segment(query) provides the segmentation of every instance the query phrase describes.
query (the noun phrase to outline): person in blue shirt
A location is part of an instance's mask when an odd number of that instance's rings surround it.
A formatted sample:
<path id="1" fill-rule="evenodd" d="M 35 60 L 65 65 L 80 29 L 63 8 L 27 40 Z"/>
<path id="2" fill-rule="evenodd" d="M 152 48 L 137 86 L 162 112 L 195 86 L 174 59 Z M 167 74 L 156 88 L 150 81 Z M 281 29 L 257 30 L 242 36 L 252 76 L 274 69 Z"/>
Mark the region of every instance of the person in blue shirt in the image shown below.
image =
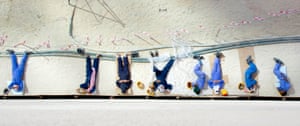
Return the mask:
<path id="1" fill-rule="evenodd" d="M 244 91 L 247 93 L 254 93 L 258 87 L 257 81 L 255 80 L 255 76 L 257 73 L 257 68 L 253 61 L 252 57 L 250 56 L 248 56 L 246 60 L 248 65 L 249 65 L 249 66 L 245 72 L 245 78 L 246 88 L 244 88 Z"/>
<path id="2" fill-rule="evenodd" d="M 275 64 L 273 71 L 273 72 L 279 81 L 279 86 L 278 84 L 277 89 L 281 96 L 286 96 L 289 89 L 290 89 L 291 85 L 286 74 L 280 71 L 280 69 L 284 64 L 280 59 L 276 58 L 274 58 Z"/>
<path id="3" fill-rule="evenodd" d="M 223 74 L 222 76 L 221 58 L 222 58 L 226 57 L 220 52 L 218 52 L 214 55 L 216 55 L 214 62 L 214 63 L 211 73 L 211 78 L 212 79 L 208 80 L 208 85 L 212 90 L 213 88 L 213 94 L 215 95 L 219 95 L 220 91 L 224 86 L 224 80 L 222 78 Z"/>
<path id="4" fill-rule="evenodd" d="M 23 78 L 25 70 L 25 68 L 29 53 L 30 54 L 32 54 L 32 52 L 24 52 L 24 54 L 20 64 L 18 64 L 17 56 L 16 55 L 14 50 L 7 50 L 7 51 L 10 55 L 12 63 L 12 80 L 8 86 L 8 88 L 4 89 L 4 94 L 6 95 L 8 94 L 10 90 L 14 90 L 16 92 L 23 92 L 25 87 L 23 82 Z"/>
<path id="5" fill-rule="evenodd" d="M 193 92 L 198 95 L 200 94 L 204 87 L 206 78 L 206 75 L 202 70 L 203 65 L 202 60 L 205 58 L 202 56 L 194 56 L 193 58 L 198 60 L 198 63 L 195 65 L 194 70 L 195 75 L 196 73 L 197 79 L 195 82 L 192 82 L 194 83 L 188 82 L 188 88 L 194 89 L 193 90 Z"/>

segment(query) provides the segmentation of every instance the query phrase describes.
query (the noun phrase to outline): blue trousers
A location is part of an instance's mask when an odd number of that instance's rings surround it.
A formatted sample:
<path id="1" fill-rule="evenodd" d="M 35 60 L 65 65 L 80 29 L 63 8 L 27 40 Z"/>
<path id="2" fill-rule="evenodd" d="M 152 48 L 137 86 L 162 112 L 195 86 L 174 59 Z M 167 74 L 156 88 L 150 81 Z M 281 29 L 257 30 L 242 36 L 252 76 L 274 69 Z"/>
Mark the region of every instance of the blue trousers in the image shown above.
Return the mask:
<path id="1" fill-rule="evenodd" d="M 254 78 L 253 75 L 254 74 L 257 72 L 257 68 L 256 66 L 252 61 L 251 63 L 250 61 L 249 66 L 246 71 L 245 74 L 245 82 L 248 89 L 252 89 L 255 84 L 256 86 L 257 82 Z"/>
<path id="2" fill-rule="evenodd" d="M 157 78 L 155 79 L 160 81 L 160 83 L 154 82 L 154 90 L 156 90 L 159 85 L 163 85 L 165 88 L 166 89 L 170 89 L 170 90 L 172 89 L 172 85 L 167 83 L 166 79 L 169 72 L 171 68 L 175 61 L 174 59 L 170 59 L 163 69 L 161 70 L 160 70 L 155 66 L 153 66 L 153 72 L 155 72 L 156 77 Z"/>
<path id="3" fill-rule="evenodd" d="M 25 53 L 22 59 L 20 64 L 18 64 L 17 58 L 15 54 L 11 54 L 12 66 L 12 81 L 7 88 L 12 89 L 14 85 L 17 85 L 19 87 L 17 91 L 20 92 L 18 91 L 23 91 L 24 89 L 23 78 L 25 67 L 28 57 L 29 56 Z"/>
<path id="4" fill-rule="evenodd" d="M 121 57 L 118 57 L 117 62 L 118 60 L 118 75 L 121 81 L 122 80 L 129 80 L 131 79 L 130 75 L 131 77 L 130 73 L 129 64 L 128 57 L 127 56 L 123 57 L 123 62 Z"/>
<path id="5" fill-rule="evenodd" d="M 86 60 L 86 78 L 84 83 L 80 84 L 80 88 L 87 89 L 89 88 L 90 82 L 92 71 L 92 67 L 96 68 L 95 69 L 96 73 L 96 79 L 97 77 L 98 70 L 99 64 L 99 58 L 95 58 L 93 64 L 93 67 L 91 62 L 92 59 L 89 57 L 87 57 Z M 92 89 L 89 93 L 93 93 L 96 89 L 96 83 Z"/>
<path id="6" fill-rule="evenodd" d="M 290 88 L 291 85 L 290 84 L 287 77 L 284 73 L 280 72 L 280 70 L 281 64 L 277 63 L 276 63 L 274 68 L 273 71 L 273 72 L 278 79 L 279 81 L 280 79 L 280 86 L 278 88 L 279 91 L 283 91 L 287 92 Z"/>
<path id="7" fill-rule="evenodd" d="M 130 71 L 128 58 L 126 55 L 124 58 L 123 56 L 123 62 L 121 57 L 119 57 L 117 58 L 118 64 L 118 74 L 119 78 L 120 79 L 116 81 L 116 85 L 120 88 L 122 93 L 126 93 L 129 88 L 130 88 L 132 84 Z M 125 80 L 130 80 L 129 82 L 125 82 L 124 84 L 124 82 L 120 83 L 119 80 Z"/>
<path id="8" fill-rule="evenodd" d="M 204 87 L 206 76 L 205 74 L 202 70 L 202 65 L 203 65 L 201 61 L 198 62 L 200 63 L 196 64 L 196 66 L 194 68 L 194 73 L 196 74 L 197 78 L 196 82 L 192 85 L 194 86 L 197 85 L 199 89 L 203 89 Z"/>
<path id="9" fill-rule="evenodd" d="M 224 85 L 224 80 L 222 80 L 222 70 L 221 66 L 220 59 L 216 57 L 214 61 L 213 70 L 212 68 L 211 78 L 208 82 L 209 87 L 212 88 L 217 85 L 219 85 L 219 89 L 222 89 Z M 215 80 L 219 80 L 219 82 L 214 82 Z"/>

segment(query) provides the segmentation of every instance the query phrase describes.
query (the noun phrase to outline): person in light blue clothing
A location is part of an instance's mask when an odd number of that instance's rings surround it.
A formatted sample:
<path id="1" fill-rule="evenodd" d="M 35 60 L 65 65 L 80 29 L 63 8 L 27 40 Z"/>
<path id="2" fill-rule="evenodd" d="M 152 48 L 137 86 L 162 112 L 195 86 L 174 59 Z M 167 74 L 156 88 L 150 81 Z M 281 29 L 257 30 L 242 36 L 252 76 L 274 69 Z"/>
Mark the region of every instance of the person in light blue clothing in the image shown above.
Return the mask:
<path id="1" fill-rule="evenodd" d="M 257 68 L 255 64 L 254 65 L 253 60 L 251 56 L 248 56 L 246 60 L 248 65 L 249 65 L 249 66 L 245 72 L 245 78 L 246 88 L 244 90 L 245 92 L 250 93 L 254 93 L 258 87 L 257 81 L 255 80 L 255 76 L 257 73 Z"/>
<path id="2" fill-rule="evenodd" d="M 8 88 L 4 89 L 4 94 L 6 95 L 8 94 L 10 90 L 14 90 L 16 92 L 23 92 L 24 90 L 23 75 L 24 77 L 25 68 L 29 53 L 30 54 L 32 53 L 30 52 L 24 52 L 24 54 L 20 64 L 18 64 L 17 57 L 14 51 L 15 50 L 8 50 L 6 51 L 10 54 L 12 63 L 12 81 L 9 83 Z"/>
<path id="3" fill-rule="evenodd" d="M 211 78 L 212 79 L 208 80 L 208 85 L 212 90 L 213 88 L 213 94 L 217 95 L 221 92 L 220 91 L 224 86 L 224 80 L 222 78 L 223 74 L 222 76 L 221 58 L 222 58 L 226 57 L 220 52 L 215 53 L 216 57 L 214 61 L 214 63 L 211 74 Z"/>
<path id="4" fill-rule="evenodd" d="M 279 86 L 278 84 L 277 89 L 281 96 L 286 96 L 289 89 L 290 89 L 291 85 L 289 82 L 288 78 L 286 74 L 286 73 L 281 72 L 280 70 L 281 66 L 282 68 L 284 64 L 280 59 L 276 58 L 274 58 L 275 64 L 273 71 L 273 72 L 279 81 Z"/>
<path id="5" fill-rule="evenodd" d="M 188 88 L 194 89 L 193 90 L 193 92 L 198 95 L 200 94 L 204 87 L 206 78 L 206 75 L 202 70 L 203 65 L 202 60 L 205 58 L 202 56 L 194 56 L 193 58 L 198 60 L 198 63 L 195 65 L 194 70 L 195 75 L 196 73 L 197 79 L 195 82 L 191 83 L 190 81 L 188 84 Z"/>

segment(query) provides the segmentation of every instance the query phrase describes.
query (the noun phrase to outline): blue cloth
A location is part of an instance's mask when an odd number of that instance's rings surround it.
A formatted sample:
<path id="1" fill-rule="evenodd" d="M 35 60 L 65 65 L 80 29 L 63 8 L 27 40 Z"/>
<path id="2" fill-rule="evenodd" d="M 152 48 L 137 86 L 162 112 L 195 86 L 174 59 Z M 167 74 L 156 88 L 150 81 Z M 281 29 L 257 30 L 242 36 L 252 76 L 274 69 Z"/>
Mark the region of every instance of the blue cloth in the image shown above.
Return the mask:
<path id="1" fill-rule="evenodd" d="M 120 80 L 129 80 L 131 79 L 130 75 L 129 64 L 128 58 L 126 55 L 124 58 L 123 56 L 123 61 L 122 63 L 122 58 L 120 57 L 119 56 L 117 60 L 118 62 L 118 75 Z"/>
<path id="2" fill-rule="evenodd" d="M 120 88 L 122 93 L 126 93 L 129 88 L 131 87 L 132 83 L 131 76 L 130 72 L 129 65 L 128 57 L 126 55 L 124 58 L 123 56 L 123 62 L 121 57 L 119 57 L 117 58 L 118 64 L 118 74 L 119 78 L 120 79 L 116 81 L 116 85 Z M 120 83 L 119 80 L 123 80 L 129 80 L 129 82 L 124 82 Z"/>
<path id="3" fill-rule="evenodd" d="M 195 75 L 196 73 L 197 79 L 195 83 L 193 83 L 193 86 L 197 85 L 199 89 L 203 89 L 205 84 L 206 75 L 205 74 L 202 70 L 202 66 L 203 66 L 201 59 L 198 64 L 195 65 L 194 70 Z"/>
<path id="4" fill-rule="evenodd" d="M 99 64 L 99 58 L 95 58 L 93 63 L 93 67 L 91 61 L 92 59 L 88 56 L 86 59 L 86 78 L 84 83 L 80 84 L 80 88 L 87 89 L 89 88 L 90 83 L 91 75 L 93 71 L 92 72 L 92 67 L 95 68 L 95 73 L 96 71 L 95 77 L 96 75 L 95 79 L 95 83 L 96 83 L 98 70 Z M 89 93 L 93 93 L 96 89 L 96 84 L 92 87 L 92 88 Z"/>
<path id="5" fill-rule="evenodd" d="M 156 90 L 159 85 L 163 85 L 165 89 L 170 89 L 170 90 L 172 89 L 172 85 L 167 83 L 166 79 L 168 74 L 168 73 L 170 70 L 175 61 L 174 59 L 170 59 L 163 69 L 161 70 L 160 70 L 155 66 L 153 66 L 153 72 L 155 72 L 156 80 L 157 80 L 161 81 L 159 83 L 155 81 L 154 82 L 154 90 Z"/>
<path id="6" fill-rule="evenodd" d="M 251 61 L 250 63 L 249 61 L 249 67 L 247 69 L 245 73 L 245 81 L 246 85 L 249 90 L 253 88 L 253 86 L 257 84 L 257 81 L 254 79 L 253 74 L 255 74 L 257 72 L 257 68 L 255 64 Z"/>
<path id="7" fill-rule="evenodd" d="M 9 89 L 12 89 L 14 85 L 17 85 L 19 87 L 17 91 L 19 92 L 24 90 L 23 78 L 25 67 L 28 57 L 29 56 L 25 53 L 22 59 L 20 64 L 18 64 L 17 58 L 15 54 L 13 53 L 11 54 L 12 66 L 12 81 L 8 86 Z"/>
<path id="8" fill-rule="evenodd" d="M 220 58 L 218 58 L 216 57 L 214 61 L 213 70 L 212 68 L 211 78 L 208 82 L 209 87 L 213 89 L 214 86 L 219 85 L 219 89 L 222 89 L 224 85 L 224 80 L 222 80 L 222 71 Z M 220 82 L 213 82 L 215 81 L 219 80 L 218 81 Z"/>
<path id="9" fill-rule="evenodd" d="M 283 91 L 287 92 L 290 88 L 291 85 L 290 84 L 287 77 L 284 73 L 280 72 L 280 70 L 281 64 L 277 63 L 276 63 L 274 68 L 273 71 L 273 72 L 280 82 L 280 86 L 278 87 L 277 87 L 279 91 Z"/>

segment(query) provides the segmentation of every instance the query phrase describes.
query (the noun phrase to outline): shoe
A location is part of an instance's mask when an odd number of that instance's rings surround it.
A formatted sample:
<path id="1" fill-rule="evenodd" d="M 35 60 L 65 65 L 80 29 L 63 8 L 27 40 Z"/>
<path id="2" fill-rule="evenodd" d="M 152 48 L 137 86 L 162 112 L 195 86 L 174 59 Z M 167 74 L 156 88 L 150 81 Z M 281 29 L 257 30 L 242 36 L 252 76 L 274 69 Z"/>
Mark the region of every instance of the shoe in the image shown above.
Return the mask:
<path id="1" fill-rule="evenodd" d="M 9 93 L 9 92 L 8 88 L 5 88 L 3 92 L 5 94 L 3 95 L 8 95 Z"/>
<path id="2" fill-rule="evenodd" d="M 139 53 L 136 51 L 132 52 L 131 53 L 131 57 L 139 57 Z"/>
<path id="3" fill-rule="evenodd" d="M 159 55 L 158 51 L 155 51 L 155 56 L 158 57 Z"/>
<path id="4" fill-rule="evenodd" d="M 16 52 L 13 50 L 9 49 L 5 50 L 10 54 L 14 54 Z"/>
<path id="5" fill-rule="evenodd" d="M 102 57 L 102 56 L 103 55 L 99 54 L 95 57 L 99 58 Z"/>
<path id="6" fill-rule="evenodd" d="M 81 48 L 77 48 L 77 53 L 81 55 L 84 55 L 85 53 L 85 49 Z"/>
<path id="7" fill-rule="evenodd" d="M 81 88 L 78 88 L 76 91 L 80 94 L 84 94 L 88 93 L 85 89 Z"/>
<path id="8" fill-rule="evenodd" d="M 29 51 L 28 51 L 23 52 L 27 55 L 33 54 L 33 52 Z"/>
<path id="9" fill-rule="evenodd" d="M 151 50 L 150 53 L 151 57 L 154 57 L 155 56 L 153 52 Z"/>
<path id="10" fill-rule="evenodd" d="M 195 55 L 194 54 L 193 59 L 201 60 L 205 58 L 204 57 L 199 55 Z"/>
<path id="11" fill-rule="evenodd" d="M 273 58 L 276 63 L 283 64 L 283 62 L 279 59 L 275 57 Z"/>
<path id="12" fill-rule="evenodd" d="M 221 58 L 223 55 L 224 57 L 223 53 L 219 52 L 215 52 L 217 53 L 215 54 L 217 58 Z"/>
<path id="13" fill-rule="evenodd" d="M 246 60 L 247 64 L 251 63 L 253 61 L 251 55 L 249 55 Z"/>
<path id="14" fill-rule="evenodd" d="M 199 59 L 201 60 L 204 59 L 203 55 L 202 57 L 201 55 Z"/>

